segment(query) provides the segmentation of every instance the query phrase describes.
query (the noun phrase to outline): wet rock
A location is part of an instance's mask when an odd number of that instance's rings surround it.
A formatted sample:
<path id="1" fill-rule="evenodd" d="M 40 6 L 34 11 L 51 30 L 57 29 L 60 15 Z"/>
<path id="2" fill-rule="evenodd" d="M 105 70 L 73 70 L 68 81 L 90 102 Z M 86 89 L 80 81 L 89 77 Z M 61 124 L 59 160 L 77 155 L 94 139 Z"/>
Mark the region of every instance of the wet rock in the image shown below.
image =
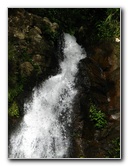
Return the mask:
<path id="1" fill-rule="evenodd" d="M 85 27 L 81 26 L 78 31 L 79 33 L 84 34 L 84 28 Z M 82 36 L 83 36 L 83 35 L 82 34 Z"/>
<path id="2" fill-rule="evenodd" d="M 55 32 L 59 29 L 59 25 L 57 23 L 53 23 L 51 27 L 51 29 L 54 33 Z"/>
<path id="3" fill-rule="evenodd" d="M 40 28 L 36 26 L 34 26 L 34 28 L 37 32 L 38 34 L 42 34 L 42 32 Z"/>
<path id="4" fill-rule="evenodd" d="M 117 68 L 117 69 L 113 71 L 109 74 L 107 78 L 109 80 L 107 80 L 109 85 L 113 85 L 109 87 L 109 95 L 108 93 L 110 100 L 109 105 L 110 109 L 109 109 L 110 111 L 112 107 L 113 110 L 117 110 L 115 111 L 120 112 L 120 68 Z"/>
<path id="5" fill-rule="evenodd" d="M 93 53 L 92 58 L 99 64 L 100 68 L 102 68 L 103 71 L 107 71 L 110 70 L 112 64 L 110 63 L 109 56 L 110 58 L 113 52 L 113 48 L 114 49 L 112 44 L 110 43 L 105 43 L 104 41 L 104 43 L 100 45 L 94 49 L 94 55 Z"/>
<path id="6" fill-rule="evenodd" d="M 48 18 L 46 17 L 44 17 L 42 21 L 43 21 L 43 23 L 51 27 L 52 25 L 52 24 Z"/>
<path id="7" fill-rule="evenodd" d="M 26 76 L 30 76 L 34 68 L 30 62 L 25 62 L 20 65 L 21 73 L 22 75 Z"/>
<path id="8" fill-rule="evenodd" d="M 29 32 L 29 38 L 39 43 L 40 43 L 40 42 L 42 38 L 42 36 L 40 34 L 42 33 L 38 32 L 40 31 L 36 29 L 38 28 L 32 28 Z"/>
<path id="9" fill-rule="evenodd" d="M 17 30 L 15 30 L 14 35 L 14 37 L 17 37 L 22 40 L 25 39 L 25 34 L 24 33 Z"/>
<path id="10" fill-rule="evenodd" d="M 56 23 L 55 22 L 53 23 L 46 17 L 43 18 L 43 23 L 48 26 L 46 27 L 49 27 L 49 29 L 51 32 L 55 32 L 59 29 L 59 25 Z"/>
<path id="11" fill-rule="evenodd" d="M 119 122 L 120 118 L 120 113 L 115 113 L 117 114 L 114 114 L 110 116 L 110 120 L 118 120 Z"/>
<path id="12" fill-rule="evenodd" d="M 94 140 L 99 140 L 100 136 L 100 131 L 98 130 L 96 130 L 94 134 Z"/>
<path id="13" fill-rule="evenodd" d="M 41 55 L 39 54 L 37 54 L 33 56 L 32 61 L 37 64 L 41 64 L 43 59 Z"/>
<path id="14" fill-rule="evenodd" d="M 92 59 L 88 57 L 82 60 L 81 59 L 79 66 L 79 70 L 76 82 L 76 87 L 77 85 L 79 90 L 77 96 L 78 96 L 77 101 L 74 106 L 74 113 L 75 118 L 74 123 L 75 127 L 74 128 L 78 127 L 80 123 L 78 118 L 79 116 L 82 122 L 83 120 L 82 127 L 79 131 L 81 136 L 81 142 L 77 140 L 77 151 L 82 151 L 84 152 L 83 156 L 89 157 L 93 157 L 104 156 L 104 152 L 103 150 L 101 154 L 101 146 L 99 142 L 97 141 L 101 139 L 101 131 L 99 130 L 95 130 L 92 122 L 91 122 L 89 117 L 90 101 L 92 101 L 97 104 L 102 111 L 106 112 L 108 107 L 107 106 L 108 101 L 107 100 L 107 93 L 106 80 L 103 76 L 103 72 L 98 63 L 96 62 Z M 79 144 L 79 143 L 84 146 L 82 148 Z M 77 130 L 76 133 L 78 132 Z"/>
<path id="15" fill-rule="evenodd" d="M 78 80 L 80 80 L 79 82 L 79 86 L 81 85 L 82 88 L 84 88 L 83 91 L 83 93 L 85 93 L 84 90 L 87 89 L 89 90 L 90 98 L 92 97 L 93 98 L 95 102 L 100 103 L 106 104 L 108 102 L 107 99 L 107 86 L 106 81 L 102 75 L 102 71 L 98 65 L 93 59 L 89 58 L 85 58 L 83 61 L 82 59 L 79 65 L 79 71 L 78 78 L 79 76 Z"/>
<path id="16" fill-rule="evenodd" d="M 97 157 L 106 157 L 110 147 L 108 147 L 108 142 L 110 142 L 110 140 L 114 139 L 120 136 L 120 117 L 119 113 L 120 107 L 120 77 L 119 60 L 117 57 L 118 52 L 116 54 L 114 48 L 110 44 L 108 48 L 105 48 L 105 46 L 99 47 L 91 58 L 86 58 L 82 60 L 81 61 L 79 65 L 78 81 L 79 85 L 79 94 L 80 108 L 78 108 L 81 113 L 84 122 L 83 129 L 86 133 L 83 133 L 82 141 L 87 143 L 84 146 L 84 155 L 88 157 L 88 156 Z M 93 125 L 90 122 L 88 116 L 89 118 L 89 106 L 90 100 L 88 99 L 91 99 L 105 114 L 107 119 L 107 123 L 106 127 L 101 130 L 95 130 L 95 128 L 91 127 L 90 131 L 92 132 L 91 133 L 86 129 Z M 81 28 L 80 32 L 81 30 L 82 32 L 82 26 Z M 108 46 L 107 44 L 106 47 Z"/>
<path id="17" fill-rule="evenodd" d="M 10 41 L 12 45 L 13 44 L 16 49 L 17 56 L 19 60 L 18 60 L 17 64 L 19 69 L 18 70 L 27 75 L 32 74 L 30 74 L 32 69 L 38 79 L 39 74 L 39 70 L 43 71 L 43 78 L 45 79 L 44 77 L 49 75 L 49 74 L 54 72 L 54 68 L 56 72 L 58 65 L 56 53 L 57 49 L 55 43 L 55 36 L 53 42 L 52 33 L 51 27 L 52 28 L 54 29 L 52 30 L 57 32 L 59 25 L 56 23 L 52 23 L 47 17 L 43 18 L 39 16 L 29 13 L 24 9 L 14 9 L 12 15 L 9 15 L 9 43 Z M 34 63 L 33 68 L 27 65 L 25 66 L 24 62 L 30 62 Z M 29 68 L 29 71 L 28 71 L 24 68 Z M 42 80 L 40 74 L 39 80 Z"/>

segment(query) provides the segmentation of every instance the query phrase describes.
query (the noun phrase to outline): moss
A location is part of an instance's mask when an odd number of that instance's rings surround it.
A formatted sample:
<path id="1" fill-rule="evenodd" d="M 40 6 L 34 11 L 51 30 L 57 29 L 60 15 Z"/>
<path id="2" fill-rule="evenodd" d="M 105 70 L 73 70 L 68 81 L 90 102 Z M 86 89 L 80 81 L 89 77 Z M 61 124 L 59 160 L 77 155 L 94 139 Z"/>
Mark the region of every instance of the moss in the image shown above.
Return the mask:
<path id="1" fill-rule="evenodd" d="M 105 116 L 105 114 L 93 104 L 91 102 L 90 111 L 89 109 L 90 116 L 89 114 L 90 120 L 94 122 L 94 126 L 99 129 L 104 128 L 106 126 L 107 122 Z"/>
<path id="2" fill-rule="evenodd" d="M 17 103 L 16 104 L 15 100 L 9 109 L 8 113 L 10 117 L 17 117 L 18 119 L 19 115 L 19 109 Z"/>

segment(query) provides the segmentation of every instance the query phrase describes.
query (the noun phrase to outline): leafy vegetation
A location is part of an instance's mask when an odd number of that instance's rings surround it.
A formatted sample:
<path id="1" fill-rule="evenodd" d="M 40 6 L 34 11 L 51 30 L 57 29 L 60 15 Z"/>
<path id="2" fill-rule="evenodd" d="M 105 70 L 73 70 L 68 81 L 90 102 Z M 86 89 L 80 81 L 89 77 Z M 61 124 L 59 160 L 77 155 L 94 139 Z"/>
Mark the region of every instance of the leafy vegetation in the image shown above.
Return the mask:
<path id="1" fill-rule="evenodd" d="M 52 23 L 54 22 L 58 23 L 60 31 L 69 33 L 73 35 L 76 35 L 81 44 L 83 44 L 86 50 L 88 51 L 89 47 L 95 43 L 99 42 L 101 40 L 108 39 L 106 40 L 113 39 L 116 37 L 120 37 L 120 9 L 118 8 L 64 8 L 26 8 L 25 10 L 29 12 L 33 13 L 42 17 L 47 17 Z M 28 55 L 29 53 L 30 48 L 26 47 L 22 47 L 22 50 L 17 44 L 17 43 L 15 39 L 11 36 L 10 38 L 9 36 L 8 53 L 8 64 L 9 78 L 8 82 L 9 86 L 9 101 L 10 105 L 11 105 L 15 98 L 23 91 L 28 79 L 22 75 L 22 74 L 19 67 L 21 63 L 25 62 L 26 61 L 30 62 L 33 66 L 36 72 L 36 77 L 39 77 L 41 72 L 41 66 L 32 64 L 32 59 L 31 55 Z M 50 27 L 46 25 L 47 26 L 43 26 L 42 32 L 45 33 L 45 36 L 49 42 L 50 41 L 54 42 L 57 38 L 58 34 L 58 32 L 53 32 Z M 49 48 L 43 44 L 41 49 L 40 47 L 40 51 L 42 48 L 42 53 L 46 52 L 47 55 Z M 9 10 L 9 15 L 11 15 L 16 14 L 16 10 L 19 10 L 17 9 L 13 9 L 13 8 Z M 80 27 L 83 27 L 83 31 L 82 34 L 79 34 Z M 103 114 L 99 112 L 99 116 L 103 117 Z M 17 45 L 18 47 L 14 47 Z M 81 40 L 80 38 L 81 35 Z"/>
<path id="2" fill-rule="evenodd" d="M 30 89 L 28 88 L 37 84 L 36 80 L 40 79 L 42 81 L 47 73 L 45 72 L 46 66 L 51 67 L 48 63 L 50 64 L 49 59 L 54 59 L 53 53 L 55 49 L 54 48 L 57 39 L 59 34 L 58 31 L 54 32 L 52 30 L 49 26 L 42 25 L 41 28 L 42 34 L 41 34 L 44 40 L 40 45 L 38 50 L 37 48 L 35 53 L 34 51 L 34 47 L 37 47 L 29 37 L 19 41 L 13 36 L 9 37 L 8 54 L 8 95 L 9 109 L 8 113 L 10 118 L 17 117 L 17 118 L 21 116 L 21 110 L 19 113 L 19 105 L 18 101 L 20 100 L 20 94 L 24 91 L 31 91 L 31 87 Z M 77 42 L 85 48 L 88 55 L 88 50 L 96 44 L 102 41 L 108 40 L 112 41 L 115 40 L 115 37 L 120 37 L 120 9 L 118 8 L 86 8 L 43 8 L 44 9 L 39 8 L 33 9 L 35 8 L 24 9 L 29 12 L 33 13 L 42 17 L 46 17 L 53 23 L 58 23 L 60 32 L 64 32 L 69 33 L 76 36 Z M 89 119 L 94 123 L 95 129 L 101 129 L 105 127 L 107 123 L 107 121 L 104 113 L 92 103 L 91 103 L 89 111 L 90 112 Z M 120 155 L 120 145 L 119 138 L 118 138 L 111 141 L 112 146 L 108 152 L 108 156 L 111 158 L 118 158 Z M 29 62 L 33 65 L 34 71 L 32 77 L 22 73 L 20 67 L 23 62 Z M 45 56 L 44 64 L 37 64 L 32 60 L 32 56 L 39 53 Z M 73 137 L 79 138 L 80 137 L 79 133 L 73 133 Z M 15 13 L 16 15 L 15 9 L 9 11 L 9 15 Z M 33 23 L 29 28 L 31 28 L 35 25 L 34 20 Z M 80 158 L 86 158 L 86 157 L 80 154 Z M 52 71 L 49 67 L 49 73 Z M 80 29 L 82 29 L 81 34 Z M 48 58 L 51 56 L 53 58 Z"/>
<path id="3" fill-rule="evenodd" d="M 115 36 L 118 37 L 120 36 L 120 9 L 118 8 L 42 8 L 38 8 L 30 9 L 30 8 L 25 10 L 29 11 L 42 17 L 48 17 L 52 22 L 56 22 L 59 24 L 61 31 L 63 31 L 71 34 L 74 35 L 78 33 L 80 27 L 83 26 L 84 28 L 85 40 L 88 39 L 89 43 L 91 42 L 92 43 L 96 42 L 100 40 L 107 39 L 113 39 Z"/>
<path id="4" fill-rule="evenodd" d="M 17 103 L 14 101 L 12 105 L 10 107 L 8 113 L 10 117 L 17 117 L 18 119 L 19 115 L 19 109 Z"/>
<path id="5" fill-rule="evenodd" d="M 19 93 L 20 94 L 23 90 L 23 85 L 18 86 L 18 84 L 16 87 L 12 89 L 10 88 L 9 87 L 8 94 L 8 99 L 9 103 L 14 102 L 12 101 L 16 98 L 14 97 L 17 97 Z"/>
<path id="6" fill-rule="evenodd" d="M 107 16 L 103 21 L 99 22 L 98 23 L 97 27 L 99 32 L 98 34 L 98 38 L 109 39 L 115 39 L 116 37 L 120 38 L 120 14 L 119 16 L 120 12 L 120 9 L 118 8 L 114 9 L 108 9 L 106 13 L 107 13 Z"/>
<path id="7" fill-rule="evenodd" d="M 13 101 L 18 95 L 20 93 L 23 91 L 23 85 L 20 81 L 19 77 L 18 62 L 18 58 L 16 50 L 13 44 L 11 43 L 9 43 L 8 48 L 8 66 L 9 66 L 8 70 L 9 74 L 8 81 L 9 88 L 8 89 L 8 100 L 10 105 L 11 105 Z"/>
<path id="8" fill-rule="evenodd" d="M 90 116 L 90 120 L 94 122 L 94 126 L 99 129 L 104 128 L 106 126 L 107 122 L 105 118 L 105 114 L 102 112 L 100 111 L 102 110 L 97 109 L 96 106 L 91 103 L 90 110 L 89 109 L 90 114 L 89 118 Z"/>

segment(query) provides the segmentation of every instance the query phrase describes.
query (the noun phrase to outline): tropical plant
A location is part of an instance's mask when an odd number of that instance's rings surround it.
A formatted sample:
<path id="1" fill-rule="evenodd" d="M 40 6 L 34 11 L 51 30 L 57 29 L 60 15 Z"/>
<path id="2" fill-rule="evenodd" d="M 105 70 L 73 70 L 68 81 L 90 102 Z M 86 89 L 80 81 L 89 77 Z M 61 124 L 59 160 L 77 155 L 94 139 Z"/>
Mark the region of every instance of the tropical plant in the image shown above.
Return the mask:
<path id="1" fill-rule="evenodd" d="M 93 104 L 91 103 L 90 109 L 89 113 L 90 111 L 90 116 L 89 114 L 90 120 L 94 122 L 94 126 L 99 129 L 103 128 L 103 126 L 104 128 L 107 123 L 105 116 L 105 114 Z"/>

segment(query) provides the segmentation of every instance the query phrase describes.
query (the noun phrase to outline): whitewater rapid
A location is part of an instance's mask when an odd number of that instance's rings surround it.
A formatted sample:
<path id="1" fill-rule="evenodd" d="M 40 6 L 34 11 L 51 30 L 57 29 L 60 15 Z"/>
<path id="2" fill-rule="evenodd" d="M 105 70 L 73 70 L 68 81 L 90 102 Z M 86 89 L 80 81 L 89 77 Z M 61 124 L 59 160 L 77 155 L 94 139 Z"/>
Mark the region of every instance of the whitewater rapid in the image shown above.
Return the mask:
<path id="1" fill-rule="evenodd" d="M 52 76 L 43 83 L 37 88 L 36 86 L 33 90 L 31 100 L 27 101 L 24 105 L 24 110 L 25 114 L 22 121 L 17 129 L 14 133 L 13 132 L 9 141 L 9 158 L 13 158 L 24 159 L 24 158 L 29 159 L 36 158 L 34 159 L 47 158 L 69 158 L 69 148 L 71 144 L 70 135 L 70 128 L 72 124 L 72 106 L 73 100 L 77 92 L 74 86 L 75 84 L 74 82 L 76 74 L 78 70 L 77 66 L 80 60 L 86 57 L 83 49 L 76 42 L 76 38 L 68 34 L 64 34 L 64 47 L 63 52 L 64 60 L 60 64 L 60 71 L 56 76 Z"/>

